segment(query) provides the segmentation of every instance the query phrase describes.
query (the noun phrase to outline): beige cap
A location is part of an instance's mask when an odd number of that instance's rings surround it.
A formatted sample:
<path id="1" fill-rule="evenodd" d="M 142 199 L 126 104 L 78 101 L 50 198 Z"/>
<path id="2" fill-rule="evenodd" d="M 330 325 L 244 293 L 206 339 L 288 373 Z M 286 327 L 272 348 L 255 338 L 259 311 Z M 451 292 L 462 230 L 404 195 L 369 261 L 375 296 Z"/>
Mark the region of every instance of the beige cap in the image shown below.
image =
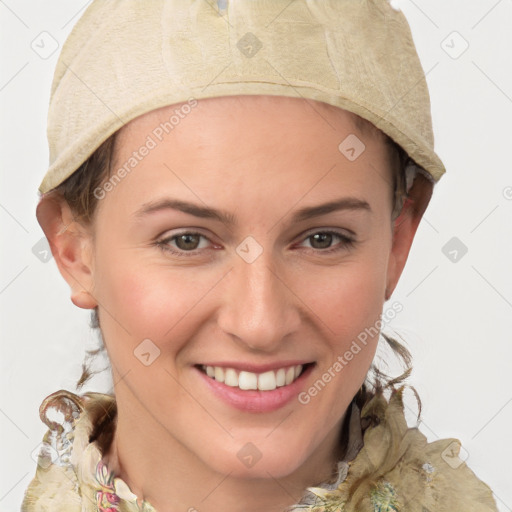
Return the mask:
<path id="1" fill-rule="evenodd" d="M 134 118 L 163 106 L 211 97 L 251 94 L 299 97 L 321 101 L 350 111 L 368 120 L 392 138 L 436 182 L 446 170 L 435 152 L 428 88 L 406 17 L 386 0 L 153 0 L 94 0 L 78 21 L 64 45 L 58 61 L 52 87 L 48 121 L 50 166 L 39 188 L 44 193 L 59 185 L 68 177 L 111 135 Z"/>

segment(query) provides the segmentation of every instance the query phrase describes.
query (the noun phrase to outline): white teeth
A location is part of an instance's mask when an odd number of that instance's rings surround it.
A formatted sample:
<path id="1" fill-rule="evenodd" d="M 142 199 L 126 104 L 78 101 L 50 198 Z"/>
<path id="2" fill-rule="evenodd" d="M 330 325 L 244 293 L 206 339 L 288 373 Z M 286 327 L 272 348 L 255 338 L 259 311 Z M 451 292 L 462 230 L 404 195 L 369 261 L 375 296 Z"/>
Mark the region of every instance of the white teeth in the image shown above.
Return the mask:
<path id="1" fill-rule="evenodd" d="M 276 373 L 276 385 L 277 387 L 284 386 L 286 383 L 286 372 L 284 368 L 280 368 Z"/>
<path id="2" fill-rule="evenodd" d="M 238 377 L 238 387 L 243 390 L 254 390 L 258 389 L 258 378 L 256 374 L 249 372 L 241 371 Z"/>
<path id="3" fill-rule="evenodd" d="M 276 377 L 274 371 L 269 371 L 259 374 L 258 379 L 258 389 L 263 391 L 268 390 L 272 390 L 276 389 Z"/>
<path id="4" fill-rule="evenodd" d="M 229 368 L 206 366 L 202 366 L 208 376 L 231 387 L 238 387 L 243 390 L 253 390 L 270 391 L 283 386 L 290 384 L 302 373 L 303 365 L 296 365 L 288 368 L 281 368 L 276 371 L 271 370 L 260 374 L 244 371 L 238 372 L 234 368 Z"/>
<path id="5" fill-rule="evenodd" d="M 220 382 L 224 382 L 224 370 L 220 367 L 215 367 L 214 370 L 214 374 L 215 380 L 219 381 Z"/>
<path id="6" fill-rule="evenodd" d="M 286 372 L 285 383 L 287 385 L 288 385 L 292 382 L 293 382 L 295 375 L 295 368 L 293 367 L 289 367 Z"/>
<path id="7" fill-rule="evenodd" d="M 229 386 L 233 387 L 237 387 L 239 383 L 238 382 L 238 378 L 235 370 L 234 370 L 230 368 L 226 369 L 225 374 L 224 383 Z"/>

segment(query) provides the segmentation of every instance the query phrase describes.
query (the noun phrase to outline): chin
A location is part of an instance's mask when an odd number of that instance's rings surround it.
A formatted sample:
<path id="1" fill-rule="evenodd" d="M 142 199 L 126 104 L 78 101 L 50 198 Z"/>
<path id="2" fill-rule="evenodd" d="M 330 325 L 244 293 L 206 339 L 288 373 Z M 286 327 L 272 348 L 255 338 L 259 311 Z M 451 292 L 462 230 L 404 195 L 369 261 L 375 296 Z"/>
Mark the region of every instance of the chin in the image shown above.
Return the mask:
<path id="1" fill-rule="evenodd" d="M 307 454 L 302 453 L 301 448 L 294 445 L 277 446 L 273 443 L 265 442 L 262 438 L 261 442 L 233 443 L 230 447 L 224 446 L 217 451 L 206 456 L 202 453 L 203 462 L 208 465 L 215 471 L 221 474 L 229 475 L 234 478 L 251 479 L 285 478 L 299 469 L 307 459 Z"/>

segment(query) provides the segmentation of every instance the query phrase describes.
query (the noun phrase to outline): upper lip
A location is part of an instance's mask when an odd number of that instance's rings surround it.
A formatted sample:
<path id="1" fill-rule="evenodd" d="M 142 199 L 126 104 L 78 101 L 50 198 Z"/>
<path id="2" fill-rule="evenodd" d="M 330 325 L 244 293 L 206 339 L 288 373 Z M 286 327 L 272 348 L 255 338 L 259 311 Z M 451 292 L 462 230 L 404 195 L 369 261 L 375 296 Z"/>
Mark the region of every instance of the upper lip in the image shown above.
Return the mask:
<path id="1" fill-rule="evenodd" d="M 313 363 L 313 361 L 295 360 L 286 360 L 288 361 L 283 361 L 264 364 L 256 364 L 240 362 L 241 361 L 231 362 L 222 361 L 214 362 L 200 363 L 199 366 L 205 366 L 229 368 L 241 371 L 245 371 L 253 373 L 263 373 L 267 371 L 276 370 L 282 368 L 286 368 L 291 366 L 302 365 Z"/>

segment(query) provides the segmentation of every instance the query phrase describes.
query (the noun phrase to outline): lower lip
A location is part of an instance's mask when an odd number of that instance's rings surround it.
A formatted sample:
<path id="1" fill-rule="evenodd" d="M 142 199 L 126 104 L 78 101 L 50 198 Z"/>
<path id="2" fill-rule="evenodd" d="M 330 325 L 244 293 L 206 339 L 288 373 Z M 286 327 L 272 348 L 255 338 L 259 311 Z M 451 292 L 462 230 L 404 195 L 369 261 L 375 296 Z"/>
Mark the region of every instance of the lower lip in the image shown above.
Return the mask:
<path id="1" fill-rule="evenodd" d="M 248 412 L 261 413 L 274 411 L 283 407 L 295 398 L 301 391 L 307 378 L 311 372 L 314 364 L 308 366 L 302 374 L 293 382 L 289 385 L 283 386 L 270 391 L 248 390 L 242 390 L 237 387 L 232 387 L 208 377 L 205 373 L 195 367 L 193 368 L 200 376 L 212 392 L 224 402 L 237 409 Z"/>

